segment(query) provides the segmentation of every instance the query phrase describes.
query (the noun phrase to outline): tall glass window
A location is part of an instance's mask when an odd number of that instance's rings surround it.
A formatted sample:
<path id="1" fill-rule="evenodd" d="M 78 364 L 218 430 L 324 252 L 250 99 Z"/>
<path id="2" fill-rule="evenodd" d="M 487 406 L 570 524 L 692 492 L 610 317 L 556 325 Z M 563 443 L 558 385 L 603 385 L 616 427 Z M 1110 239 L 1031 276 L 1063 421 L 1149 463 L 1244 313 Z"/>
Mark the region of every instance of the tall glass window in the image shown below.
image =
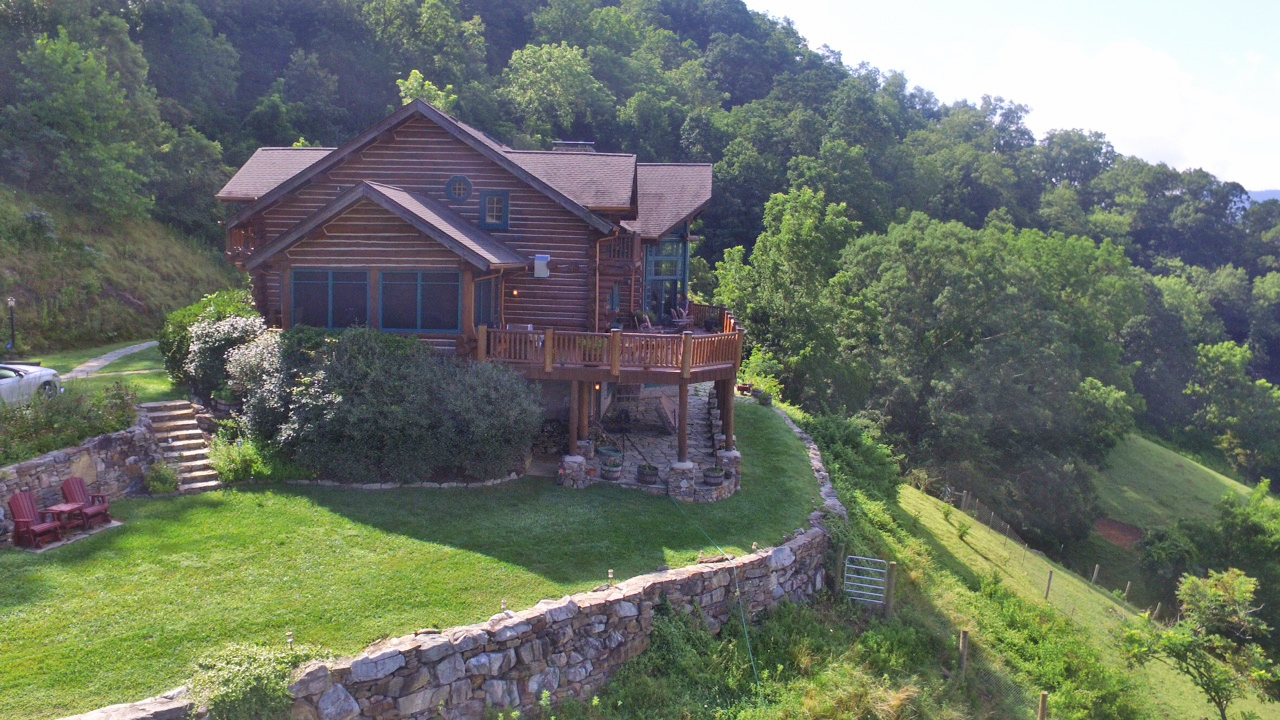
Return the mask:
<path id="1" fill-rule="evenodd" d="M 482 324 L 491 327 L 497 327 L 499 322 L 499 308 L 498 285 L 495 278 L 485 280 L 474 283 L 475 322 L 477 326 Z"/>
<path id="2" fill-rule="evenodd" d="M 364 325 L 368 323 L 368 274 L 364 271 L 294 270 L 292 278 L 292 324 L 326 328 L 342 328 Z"/>
<path id="3" fill-rule="evenodd" d="M 681 237 L 674 237 L 646 247 L 646 257 L 645 308 L 664 320 L 669 319 L 682 294 L 688 294 L 687 264 L 688 246 Z"/>
<path id="4" fill-rule="evenodd" d="M 493 229 L 504 230 L 509 228 L 509 207 L 510 193 L 506 191 L 485 191 L 480 193 L 480 227 L 487 229 Z"/>
<path id="5" fill-rule="evenodd" d="M 460 329 L 460 295 L 461 289 L 460 274 L 456 272 L 383 272 L 381 276 L 381 306 L 382 328 L 389 331 L 455 333 Z"/>

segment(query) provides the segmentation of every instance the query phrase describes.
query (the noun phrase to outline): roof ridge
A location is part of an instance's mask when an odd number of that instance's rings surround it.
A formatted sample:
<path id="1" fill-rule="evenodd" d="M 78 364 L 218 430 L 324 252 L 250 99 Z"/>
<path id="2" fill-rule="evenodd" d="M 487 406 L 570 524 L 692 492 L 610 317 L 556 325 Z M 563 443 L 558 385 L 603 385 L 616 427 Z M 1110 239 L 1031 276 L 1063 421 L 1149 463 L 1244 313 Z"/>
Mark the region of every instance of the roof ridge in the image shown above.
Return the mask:
<path id="1" fill-rule="evenodd" d="M 511 149 L 506 151 L 507 154 L 540 154 L 570 157 L 628 157 L 635 158 L 637 154 L 629 153 L 595 152 L 573 152 L 549 150 L 523 150 Z"/>
<path id="2" fill-rule="evenodd" d="M 645 163 L 637 162 L 637 166 L 656 167 L 686 166 L 689 167 L 712 167 L 713 163 L 682 162 L 680 163 Z"/>
<path id="3" fill-rule="evenodd" d="M 280 146 L 261 146 L 254 151 L 261 150 L 322 150 L 331 151 L 337 148 L 335 147 L 308 146 L 306 147 Z"/>

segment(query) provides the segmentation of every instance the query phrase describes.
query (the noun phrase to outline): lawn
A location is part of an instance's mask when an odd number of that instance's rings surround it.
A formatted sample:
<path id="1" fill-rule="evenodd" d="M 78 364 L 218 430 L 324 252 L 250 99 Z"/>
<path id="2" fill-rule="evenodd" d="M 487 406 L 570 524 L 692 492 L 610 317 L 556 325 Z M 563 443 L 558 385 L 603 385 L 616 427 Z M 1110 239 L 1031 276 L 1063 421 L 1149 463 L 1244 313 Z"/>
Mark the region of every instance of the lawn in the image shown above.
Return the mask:
<path id="1" fill-rule="evenodd" d="M 137 402 L 142 403 L 169 400 L 187 399 L 188 395 L 185 391 L 174 386 L 170 378 L 161 372 L 135 375 L 94 375 L 81 379 L 64 381 L 64 385 L 69 388 L 76 388 L 89 392 L 95 392 L 118 382 L 130 387 L 137 395 Z"/>
<path id="2" fill-rule="evenodd" d="M 787 532 L 805 526 L 819 499 L 803 445 L 773 412 L 746 402 L 739 404 L 737 432 L 744 457 L 743 489 L 733 498 L 710 506 L 679 506 L 670 500 L 604 485 L 581 490 L 564 489 L 545 478 L 526 478 L 505 486 L 472 490 L 409 489 L 372 492 L 305 486 L 268 486 L 171 499 L 118 501 L 112 510 L 126 525 L 40 556 L 12 550 L 0 553 L 0 607 L 0 708 L 9 716 L 41 720 L 146 697 L 183 683 L 195 658 L 231 642 L 279 643 L 290 630 L 298 641 L 316 644 L 335 654 L 352 654 L 374 639 L 483 620 L 499 610 L 504 599 L 515 609 L 603 584 L 610 568 L 620 578 L 693 562 L 700 552 L 748 553 L 751 543 L 777 544 Z"/>
<path id="3" fill-rule="evenodd" d="M 101 368 L 98 372 L 103 373 L 141 371 L 164 371 L 164 360 L 157 345 L 144 350 L 127 355 Z"/>
<path id="4" fill-rule="evenodd" d="M 23 359 L 39 361 L 42 366 L 51 368 L 65 374 L 82 364 L 88 361 L 112 351 L 148 341 L 144 339 L 138 339 L 82 349 L 52 353 L 41 353 Z"/>
<path id="5" fill-rule="evenodd" d="M 1030 601 L 1043 604 L 1049 570 L 1055 571 L 1050 594 L 1051 604 L 1069 618 L 1113 668 L 1132 673 L 1138 687 L 1147 693 L 1153 717 L 1174 720 L 1207 716 L 1212 708 L 1190 681 L 1163 664 L 1156 663 L 1142 669 L 1127 670 L 1115 636 L 1124 623 L 1138 617 L 1133 608 L 1115 598 L 1106 588 L 1093 585 L 1062 566 L 1032 552 L 1024 552 L 1020 546 L 956 511 L 947 519 L 942 502 L 909 488 L 903 488 L 899 501 L 904 523 L 927 542 L 932 558 L 972 586 L 981 578 L 997 573 L 1007 587 Z M 1274 710 L 1251 699 L 1233 704 L 1233 711 L 1251 710 L 1263 717 Z M 958 528 L 963 521 L 971 525 L 964 539 L 960 540 Z"/>

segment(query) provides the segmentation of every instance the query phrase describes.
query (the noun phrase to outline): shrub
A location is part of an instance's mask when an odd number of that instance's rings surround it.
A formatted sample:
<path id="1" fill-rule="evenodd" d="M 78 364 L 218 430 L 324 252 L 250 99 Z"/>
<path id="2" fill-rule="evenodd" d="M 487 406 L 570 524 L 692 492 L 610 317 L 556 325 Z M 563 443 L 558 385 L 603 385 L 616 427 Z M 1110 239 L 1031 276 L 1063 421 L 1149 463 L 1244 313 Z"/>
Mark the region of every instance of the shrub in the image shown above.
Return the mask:
<path id="1" fill-rule="evenodd" d="M 265 324 L 260 317 L 242 317 L 234 316 L 218 320 L 199 320 L 190 327 L 188 357 L 183 369 L 186 380 L 195 394 L 201 397 L 209 397 L 227 383 L 228 352 L 238 346 L 248 343 L 265 332 Z"/>
<path id="2" fill-rule="evenodd" d="M 883 499 L 895 499 L 901 478 L 898 460 L 889 448 L 877 442 L 868 429 L 854 420 L 832 415 L 811 417 L 803 426 L 821 449 L 834 483 L 838 486 L 844 482 L 850 490 L 855 486 Z"/>
<path id="3" fill-rule="evenodd" d="M 459 473 L 477 479 L 488 479 L 508 470 L 531 443 L 542 416 L 535 389 L 514 371 L 496 364 L 476 364 L 440 355 L 418 342 L 366 329 L 352 329 L 320 347 L 309 370 L 300 373 L 290 392 L 289 418 L 278 434 L 278 441 L 303 462 L 334 479 L 351 482 L 376 480 L 401 482 L 426 479 L 440 472 Z"/>
<path id="4" fill-rule="evenodd" d="M 191 326 L 200 320 L 216 321 L 231 317 L 257 317 L 258 313 L 253 306 L 249 290 L 230 290 L 207 295 L 198 302 L 169 314 L 158 336 L 159 349 L 164 358 L 166 370 L 175 383 L 186 383 L 185 368 L 189 351 Z"/>
<path id="5" fill-rule="evenodd" d="M 293 668 L 317 656 L 318 652 L 305 646 L 280 650 L 248 645 L 232 644 L 197 661 L 191 688 L 196 707 L 207 706 L 209 720 L 273 720 L 287 718 L 292 701 L 286 690 Z"/>
<path id="6" fill-rule="evenodd" d="M 245 442 L 241 439 L 229 440 L 219 435 L 212 440 L 210 448 L 210 463 L 223 483 L 234 484 L 252 481 L 256 476 L 260 477 L 266 474 L 256 446 L 250 442 Z"/>
<path id="7" fill-rule="evenodd" d="M 137 397 L 128 387 L 120 383 L 115 383 L 92 395 L 70 387 L 65 393 L 46 398 L 38 395 L 26 406 L 0 406 L 0 466 L 12 464 L 50 452 L 76 445 L 88 438 L 122 430 L 130 426 L 135 420 L 134 404 Z"/>
<path id="8" fill-rule="evenodd" d="M 178 486 L 178 477 L 177 470 L 172 466 L 164 462 L 158 462 L 151 467 L 144 478 L 144 483 L 149 493 L 155 494 L 170 493 L 176 491 Z"/>
<path id="9" fill-rule="evenodd" d="M 783 387 L 777 378 L 783 371 L 783 366 L 777 359 L 768 352 L 759 348 L 754 348 L 739 370 L 738 382 L 753 384 L 754 388 L 770 395 L 770 399 L 783 397 Z"/>

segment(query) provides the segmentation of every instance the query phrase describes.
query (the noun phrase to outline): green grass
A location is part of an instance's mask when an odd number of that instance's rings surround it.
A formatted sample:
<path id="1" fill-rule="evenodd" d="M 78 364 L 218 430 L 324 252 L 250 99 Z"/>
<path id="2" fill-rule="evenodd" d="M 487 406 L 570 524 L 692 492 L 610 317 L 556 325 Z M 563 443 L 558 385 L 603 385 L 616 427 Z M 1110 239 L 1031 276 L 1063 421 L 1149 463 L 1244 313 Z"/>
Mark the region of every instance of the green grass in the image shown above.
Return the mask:
<path id="1" fill-rule="evenodd" d="M 1108 459 L 1108 467 L 1099 473 L 1096 483 L 1104 515 L 1144 529 L 1151 529 L 1170 526 L 1181 518 L 1206 520 L 1214 517 L 1216 504 L 1229 492 L 1246 498 L 1250 491 L 1249 487 L 1166 448 L 1136 435 L 1132 435 L 1117 446 Z"/>
<path id="2" fill-rule="evenodd" d="M 66 388 L 77 388 L 91 392 L 100 390 L 117 382 L 122 383 L 133 389 L 136 394 L 138 403 L 184 399 L 188 396 L 185 391 L 174 386 L 170 378 L 164 373 L 115 376 L 93 375 L 82 379 L 65 381 Z"/>
<path id="3" fill-rule="evenodd" d="M 610 568 L 621 578 L 692 562 L 700 552 L 748 553 L 752 542 L 774 545 L 788 532 L 802 526 L 819 501 L 803 445 L 770 410 L 745 403 L 739 406 L 737 433 L 744 456 L 744 485 L 737 496 L 709 506 L 678 506 L 670 500 L 603 485 L 581 490 L 562 489 L 549 479 L 527 478 L 510 485 L 471 490 L 399 490 L 372 492 L 316 487 L 272 486 L 170 499 L 117 501 L 111 509 L 126 525 L 40 556 L 17 551 L 0 552 L 0 695 L 5 714 L 34 720 L 59 717 L 112 703 L 137 700 L 180 684 L 189 674 L 191 659 L 231 642 L 279 643 L 290 630 L 298 641 L 317 644 L 334 653 L 353 653 L 377 638 L 484 620 L 499 610 L 504 599 L 515 609 L 605 583 Z"/>
<path id="4" fill-rule="evenodd" d="M 97 372 L 101 373 L 148 371 L 164 371 L 164 360 L 157 346 L 153 347 L 125 356 L 105 366 Z"/>
<path id="5" fill-rule="evenodd" d="M 42 366 L 51 368 L 63 374 L 67 373 L 82 364 L 88 361 L 112 351 L 145 342 L 145 338 L 112 343 L 104 345 L 59 352 L 38 353 L 21 358 L 39 361 Z"/>
<path id="6" fill-rule="evenodd" d="M 926 542 L 933 559 L 967 584 L 974 587 L 979 579 L 996 573 L 1004 585 L 1029 601 L 1043 604 L 1049 570 L 1055 571 L 1050 596 L 1052 605 L 1068 618 L 1098 651 L 1106 663 L 1119 672 L 1130 672 L 1139 689 L 1146 694 L 1154 718 L 1182 719 L 1206 716 L 1211 708 L 1190 681 L 1165 665 L 1157 663 L 1131 672 L 1125 666 L 1115 635 L 1124 623 L 1137 617 L 1136 610 L 1112 596 L 1106 588 L 1092 585 L 1063 566 L 1022 548 L 969 518 L 972 526 L 963 541 L 959 540 L 956 526 L 965 516 L 953 510 L 949 522 L 944 516 L 944 504 L 915 490 L 904 488 L 899 499 L 901 521 Z M 934 596 L 941 607 L 963 607 L 963 592 L 953 589 L 951 600 L 942 593 Z M 1233 710 L 1251 710 L 1265 717 L 1274 710 L 1251 700 L 1241 702 Z M 972 621 L 960 618 L 960 611 L 955 611 L 957 625 Z"/>

